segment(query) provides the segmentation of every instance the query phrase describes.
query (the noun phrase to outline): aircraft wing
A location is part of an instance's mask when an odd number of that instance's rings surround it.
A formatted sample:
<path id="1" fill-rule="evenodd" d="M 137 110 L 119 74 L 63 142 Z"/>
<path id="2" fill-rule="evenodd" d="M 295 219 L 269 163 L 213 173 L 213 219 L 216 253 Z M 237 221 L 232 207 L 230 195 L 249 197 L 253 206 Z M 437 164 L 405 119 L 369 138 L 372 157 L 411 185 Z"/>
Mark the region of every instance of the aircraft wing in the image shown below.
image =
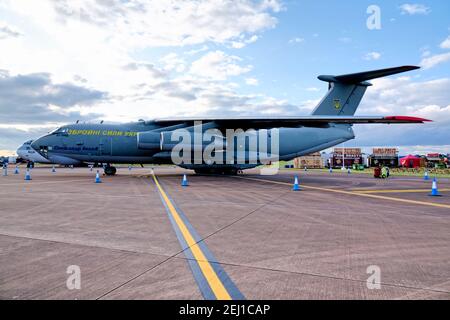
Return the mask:
<path id="1" fill-rule="evenodd" d="M 250 127 L 264 127 L 264 128 L 277 126 L 292 127 L 303 125 L 306 126 L 322 126 L 331 123 L 354 124 L 368 124 L 372 123 L 391 124 L 400 124 L 423 123 L 431 120 L 416 117 L 402 116 L 316 116 L 312 116 L 258 117 L 242 117 L 236 118 L 214 117 L 200 117 L 178 118 L 163 118 L 154 120 L 156 123 L 168 125 L 172 125 L 182 123 L 191 123 L 195 121 L 210 122 L 215 122 L 221 126 L 231 128 L 239 126 L 243 128 Z"/>

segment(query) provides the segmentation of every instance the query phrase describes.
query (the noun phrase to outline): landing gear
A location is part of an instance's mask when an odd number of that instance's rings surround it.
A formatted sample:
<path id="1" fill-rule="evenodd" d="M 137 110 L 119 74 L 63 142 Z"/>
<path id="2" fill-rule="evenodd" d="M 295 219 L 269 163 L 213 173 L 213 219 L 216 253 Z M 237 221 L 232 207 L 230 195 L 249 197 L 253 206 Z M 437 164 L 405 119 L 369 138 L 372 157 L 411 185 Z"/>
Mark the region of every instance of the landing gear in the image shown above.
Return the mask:
<path id="1" fill-rule="evenodd" d="M 115 175 L 117 170 L 116 169 L 115 167 L 108 165 L 104 167 L 104 173 L 109 176 Z"/>

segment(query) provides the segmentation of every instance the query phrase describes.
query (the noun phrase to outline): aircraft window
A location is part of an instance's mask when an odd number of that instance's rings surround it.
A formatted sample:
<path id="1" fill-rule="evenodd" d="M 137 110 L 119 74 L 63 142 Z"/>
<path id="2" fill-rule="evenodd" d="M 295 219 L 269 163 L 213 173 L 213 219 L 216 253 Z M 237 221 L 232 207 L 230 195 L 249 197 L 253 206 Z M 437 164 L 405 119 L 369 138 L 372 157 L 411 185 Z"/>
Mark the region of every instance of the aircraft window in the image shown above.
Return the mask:
<path id="1" fill-rule="evenodd" d="M 65 128 L 59 127 L 61 128 L 58 128 L 50 132 L 51 135 L 58 134 L 66 133 L 69 131 L 67 130 L 69 129 Z"/>

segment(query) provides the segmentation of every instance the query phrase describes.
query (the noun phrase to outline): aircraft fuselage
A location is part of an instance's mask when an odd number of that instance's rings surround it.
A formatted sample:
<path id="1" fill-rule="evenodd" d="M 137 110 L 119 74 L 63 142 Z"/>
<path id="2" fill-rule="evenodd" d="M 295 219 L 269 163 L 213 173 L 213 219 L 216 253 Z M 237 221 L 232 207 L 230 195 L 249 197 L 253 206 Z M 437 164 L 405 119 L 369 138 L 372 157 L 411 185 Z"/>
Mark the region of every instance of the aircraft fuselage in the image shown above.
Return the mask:
<path id="1" fill-rule="evenodd" d="M 138 134 L 144 132 L 154 132 L 157 137 L 167 128 L 150 121 L 146 122 L 141 121 L 136 123 L 118 124 L 73 124 L 64 126 L 47 135 L 43 136 L 32 143 L 32 147 L 43 157 L 52 163 L 74 165 L 81 162 L 100 163 L 169 164 L 173 163 L 169 151 L 163 149 L 159 142 L 155 144 L 155 148 L 140 148 L 138 141 Z M 303 126 L 291 128 L 278 128 L 279 135 L 278 158 L 282 160 L 288 160 L 298 156 L 322 150 L 354 138 L 351 126 L 339 124 L 332 124 L 322 127 L 307 127 Z M 206 163 L 200 164 L 184 164 L 180 166 L 193 169 L 211 166 Z M 240 169 L 254 167 L 261 163 L 251 164 L 232 165 Z M 245 152 L 252 152 L 251 147 L 246 145 Z"/>

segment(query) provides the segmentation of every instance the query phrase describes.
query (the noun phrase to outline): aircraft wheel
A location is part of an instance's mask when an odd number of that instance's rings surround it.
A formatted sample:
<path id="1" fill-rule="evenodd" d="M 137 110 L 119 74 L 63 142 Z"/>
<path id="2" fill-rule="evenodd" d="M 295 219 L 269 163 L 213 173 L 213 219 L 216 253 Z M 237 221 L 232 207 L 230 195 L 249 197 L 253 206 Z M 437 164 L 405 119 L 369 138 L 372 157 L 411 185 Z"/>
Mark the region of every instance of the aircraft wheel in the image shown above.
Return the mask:
<path id="1" fill-rule="evenodd" d="M 232 168 L 233 169 L 228 169 L 224 171 L 223 172 L 224 175 L 237 175 L 238 173 L 238 169 Z"/>
<path id="2" fill-rule="evenodd" d="M 111 166 L 107 166 L 106 168 L 105 166 L 104 173 L 109 176 L 115 175 L 117 170 L 116 169 L 116 168 Z"/>

